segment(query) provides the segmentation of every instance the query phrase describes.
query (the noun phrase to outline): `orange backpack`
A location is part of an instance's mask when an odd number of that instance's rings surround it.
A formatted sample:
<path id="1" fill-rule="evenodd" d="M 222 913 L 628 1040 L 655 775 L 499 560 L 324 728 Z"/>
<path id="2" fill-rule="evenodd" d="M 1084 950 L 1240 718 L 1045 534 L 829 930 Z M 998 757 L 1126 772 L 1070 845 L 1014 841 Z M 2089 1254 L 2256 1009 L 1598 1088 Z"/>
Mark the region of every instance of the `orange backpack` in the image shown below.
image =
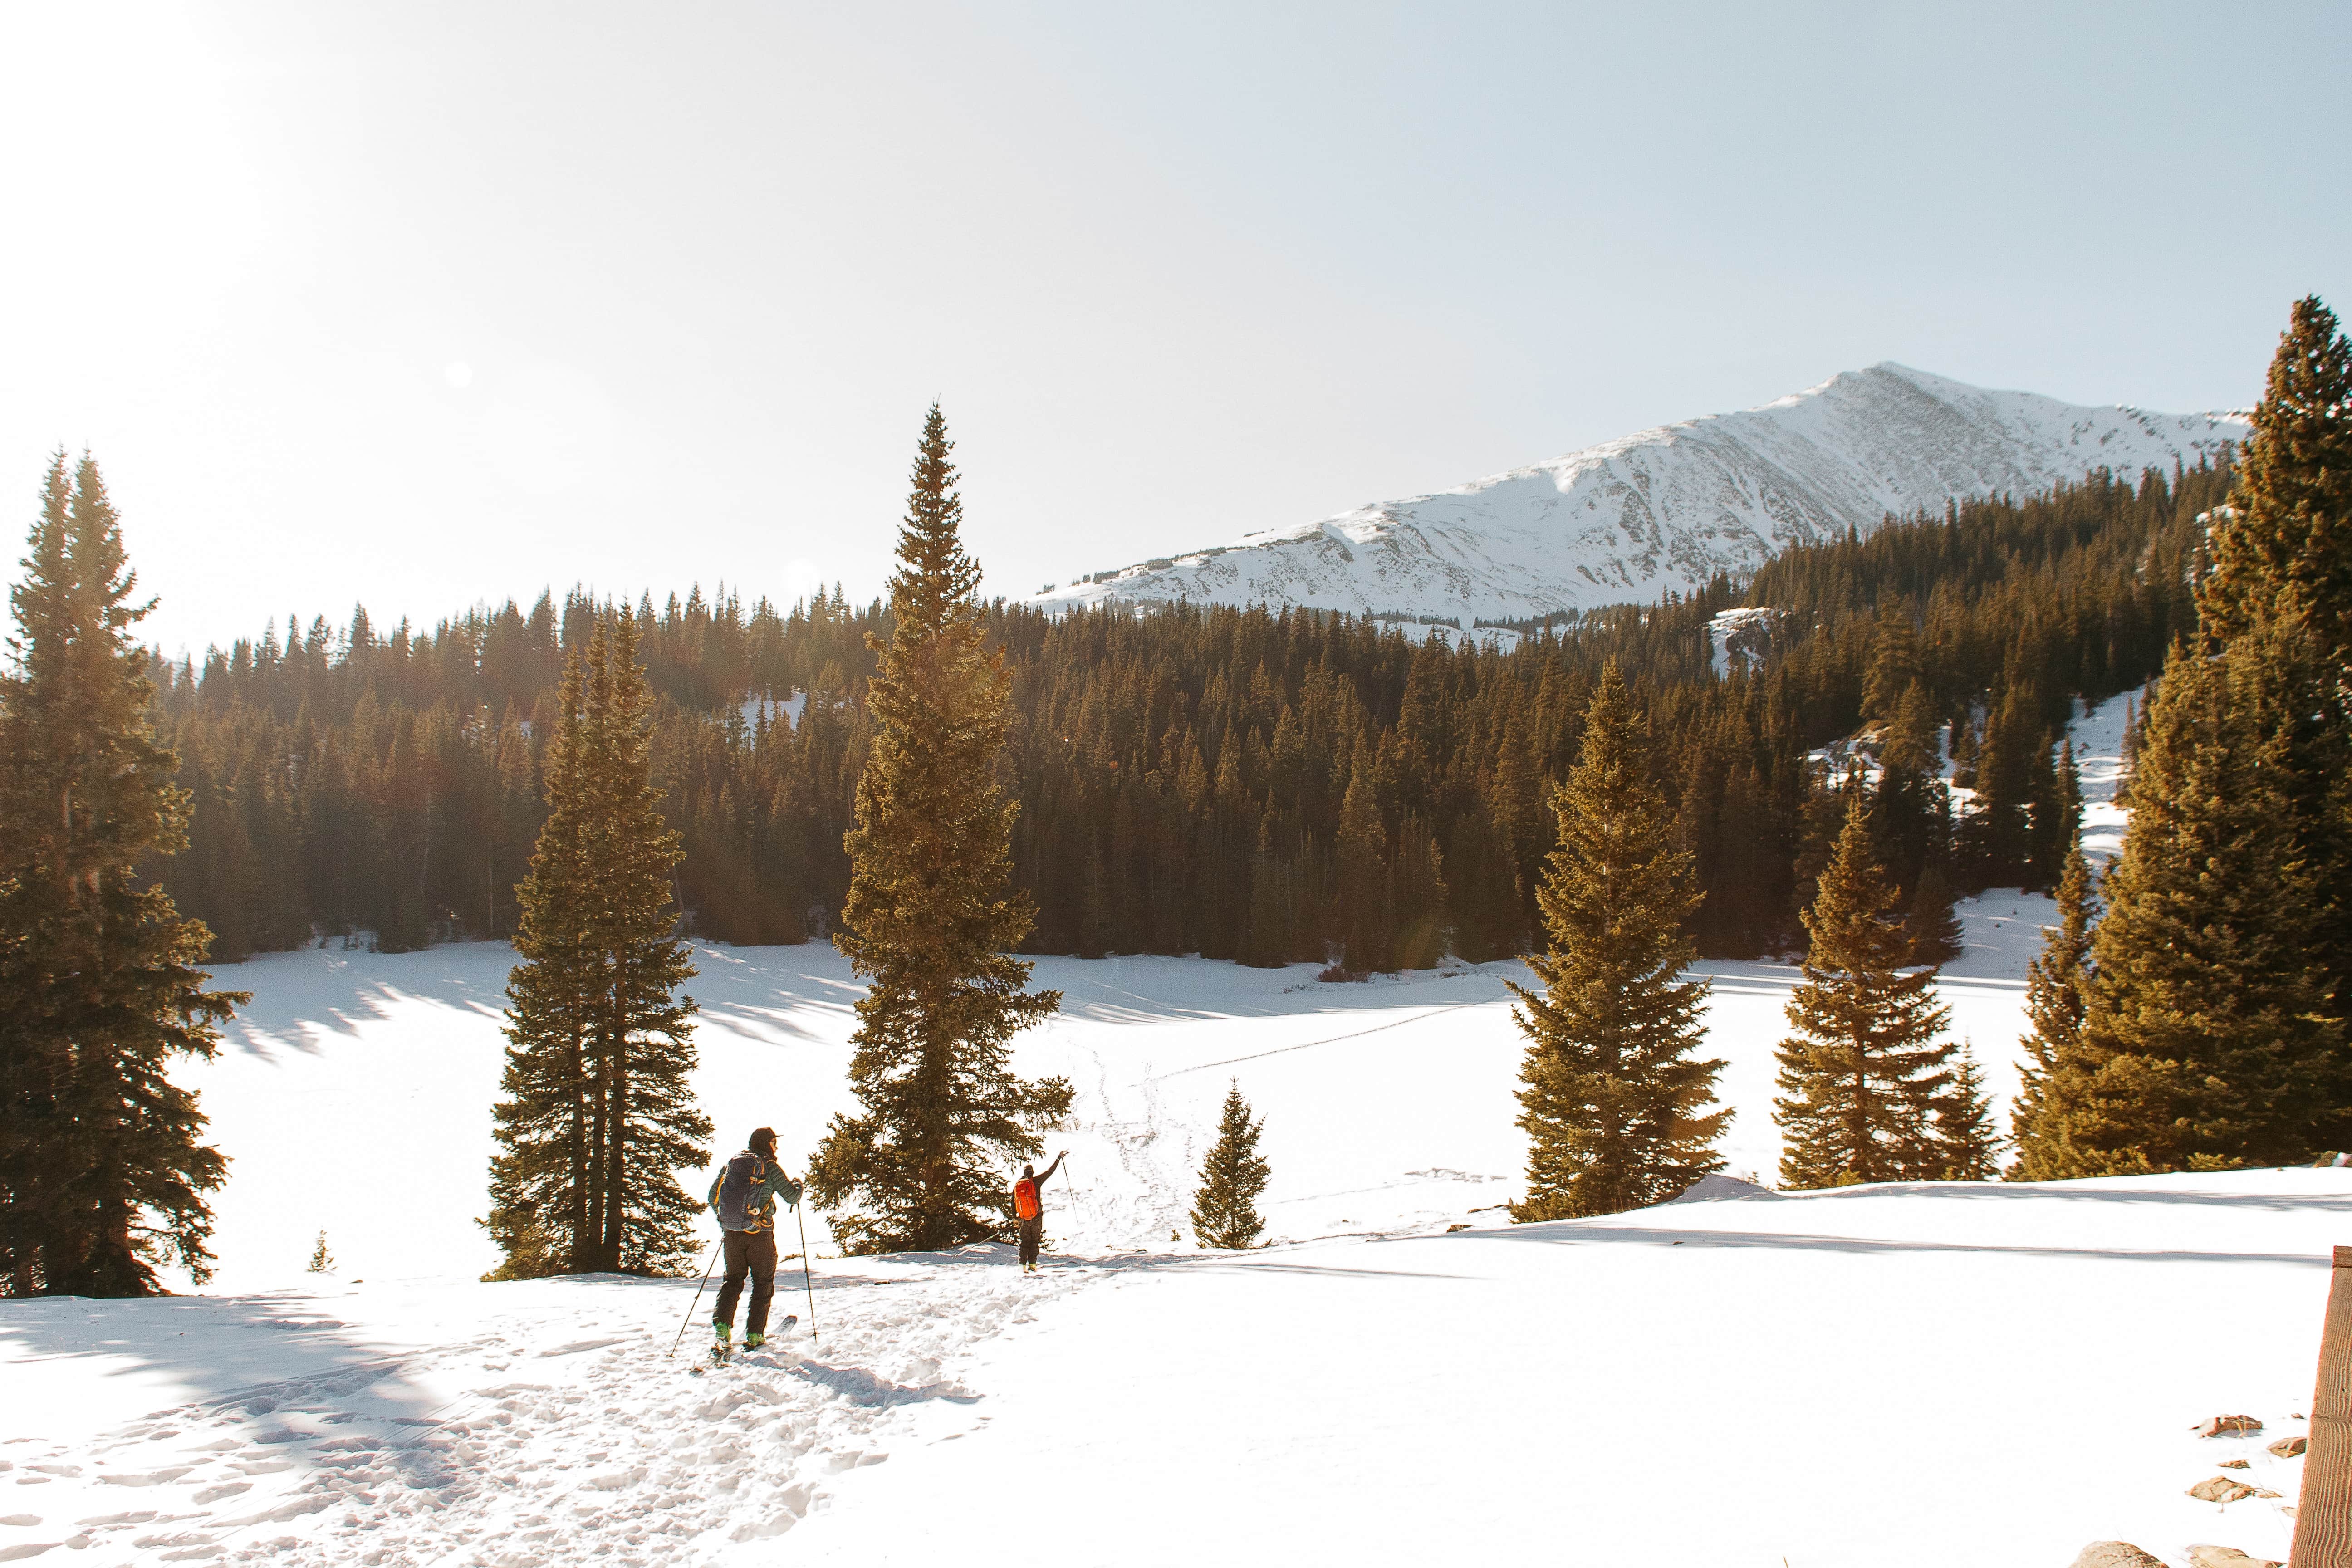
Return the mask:
<path id="1" fill-rule="evenodd" d="M 1023 1178 L 1016 1183 L 1013 1191 L 1016 1215 L 1024 1221 L 1040 1217 L 1039 1188 L 1033 1179 Z"/>

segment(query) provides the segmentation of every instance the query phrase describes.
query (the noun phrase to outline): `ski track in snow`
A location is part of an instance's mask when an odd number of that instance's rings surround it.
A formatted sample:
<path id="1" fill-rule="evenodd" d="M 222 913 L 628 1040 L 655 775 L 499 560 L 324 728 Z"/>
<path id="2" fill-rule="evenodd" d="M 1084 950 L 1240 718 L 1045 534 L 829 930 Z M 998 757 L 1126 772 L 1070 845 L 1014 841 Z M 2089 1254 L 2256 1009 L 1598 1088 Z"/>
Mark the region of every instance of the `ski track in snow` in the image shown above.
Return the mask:
<path id="1" fill-rule="evenodd" d="M 78 1568 L 116 1563 L 269 1561 L 291 1565 L 460 1563 L 517 1568 L 587 1557 L 625 1565 L 712 1562 L 737 1544 L 775 1537 L 829 1503 L 837 1476 L 887 1460 L 918 1412 L 951 1411 L 944 1435 L 934 1423 L 923 1440 L 940 1442 L 986 1421 L 957 1371 L 971 1346 L 1027 1321 L 1037 1303 L 1078 1290 L 1097 1270 L 1065 1261 L 1026 1277 L 1013 1267 L 1011 1247 L 978 1246 L 939 1259 L 835 1260 L 816 1283 L 823 1342 L 812 1345 L 805 1321 L 760 1352 L 696 1375 L 708 1344 L 709 1292 L 674 1359 L 667 1354 L 693 1287 L 609 1277 L 479 1289 L 541 1303 L 495 1316 L 464 1337 L 171 1407 L 81 1441 L 0 1443 L 0 1563 L 67 1548 Z M 774 1314 L 806 1313 L 798 1276 L 780 1273 Z M 47 1301 L 61 1319 L 94 1302 Z M 2 1327 L 26 1329 L 26 1310 L 15 1305 Z M 427 1404 L 453 1374 L 467 1385 Z"/>

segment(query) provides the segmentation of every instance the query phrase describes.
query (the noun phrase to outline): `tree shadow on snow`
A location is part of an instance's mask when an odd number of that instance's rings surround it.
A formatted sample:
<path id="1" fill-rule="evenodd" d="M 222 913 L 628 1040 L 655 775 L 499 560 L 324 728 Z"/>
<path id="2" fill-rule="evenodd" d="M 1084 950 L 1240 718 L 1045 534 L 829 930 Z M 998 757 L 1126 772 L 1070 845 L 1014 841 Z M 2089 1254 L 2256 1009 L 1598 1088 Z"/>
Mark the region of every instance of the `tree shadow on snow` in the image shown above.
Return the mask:
<path id="1" fill-rule="evenodd" d="M 1978 1202 L 2063 1200 L 2066 1202 L 2110 1205 L 2216 1207 L 2249 1212 L 2315 1211 L 2352 1216 L 2352 1191 L 2342 1195 L 2245 1193 L 2172 1188 L 2143 1188 L 2105 1184 L 2062 1183 L 1891 1183 L 1770 1195 L 1777 1197 L 1799 1196 L 1811 1203 L 1834 1203 L 1903 1195 Z"/>
<path id="2" fill-rule="evenodd" d="M 1938 1253 L 2162 1263 L 2272 1263 L 2323 1268 L 2332 1267 L 2332 1257 L 2319 1253 L 2218 1252 L 2180 1249 L 2037 1246 L 1841 1237 L 1802 1233 L 1725 1231 L 1590 1225 L 1570 1221 L 1458 1234 L 1461 1237 L 1568 1247 L 1628 1245 L 1659 1247 L 1676 1245 L 1705 1248 L 1806 1250 L 1868 1256 Z"/>

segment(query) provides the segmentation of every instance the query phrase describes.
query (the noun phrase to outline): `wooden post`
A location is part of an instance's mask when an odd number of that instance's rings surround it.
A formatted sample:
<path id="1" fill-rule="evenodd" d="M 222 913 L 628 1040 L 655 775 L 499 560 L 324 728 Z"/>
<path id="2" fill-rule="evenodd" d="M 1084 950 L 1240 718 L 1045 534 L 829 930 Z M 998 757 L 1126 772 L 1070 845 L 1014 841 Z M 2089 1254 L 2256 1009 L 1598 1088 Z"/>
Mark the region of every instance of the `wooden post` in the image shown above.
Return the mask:
<path id="1" fill-rule="evenodd" d="M 2333 1271 L 2323 1333 L 2289 1568 L 2352 1568 L 2352 1246 L 2333 1248 Z"/>

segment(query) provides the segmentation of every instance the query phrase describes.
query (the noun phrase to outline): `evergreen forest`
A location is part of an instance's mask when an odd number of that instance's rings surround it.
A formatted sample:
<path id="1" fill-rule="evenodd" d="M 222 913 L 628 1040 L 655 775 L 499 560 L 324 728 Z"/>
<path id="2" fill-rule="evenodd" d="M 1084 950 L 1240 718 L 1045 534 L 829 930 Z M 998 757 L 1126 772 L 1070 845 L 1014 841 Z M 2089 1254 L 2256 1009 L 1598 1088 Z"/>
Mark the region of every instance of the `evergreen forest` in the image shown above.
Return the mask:
<path id="1" fill-rule="evenodd" d="M 1744 584 L 1721 579 L 1691 596 L 1560 617 L 1466 647 L 1394 619 L 1303 610 L 1115 606 L 1054 618 L 1003 601 L 982 606 L 983 639 L 1004 649 L 1013 713 L 997 781 L 1019 806 L 1012 835 L 1014 883 L 1036 909 L 1026 952 L 1192 952 L 1261 965 L 1307 960 L 1359 973 L 1521 952 L 1540 936 L 1537 886 L 1558 830 L 1549 794 L 1579 756 L 1584 714 L 1610 660 L 1623 670 L 1699 893 L 1689 932 L 1703 956 L 1793 951 L 1856 774 L 1833 745 L 1860 730 L 1930 770 L 1936 733 L 1947 725 L 1965 809 L 1931 786 L 1884 819 L 1884 856 L 1927 941 L 1969 887 L 2055 885 L 2073 834 L 2072 784 L 2053 746 L 2074 705 L 2138 686 L 2197 624 L 2192 567 L 2204 523 L 2230 489 L 2226 468 L 2104 475 L 2039 496 L 1993 498 L 1782 552 Z M 396 950 L 518 932 L 518 890 L 545 816 L 545 772 L 564 665 L 613 605 L 578 589 L 385 633 L 366 613 L 272 625 L 198 663 L 151 657 L 156 721 L 190 801 L 184 847 L 143 868 L 213 932 L 215 963 L 336 938 Z M 794 942 L 831 933 L 850 889 L 845 839 L 873 734 L 867 685 L 893 628 L 886 602 L 853 607 L 838 589 L 784 609 L 725 587 L 635 605 L 651 691 L 651 773 L 682 850 L 673 885 L 696 936 L 732 943 Z M 1742 606 L 1740 649 L 1719 652 L 1709 622 Z M 1920 784 L 1889 763 L 1882 793 Z"/>

